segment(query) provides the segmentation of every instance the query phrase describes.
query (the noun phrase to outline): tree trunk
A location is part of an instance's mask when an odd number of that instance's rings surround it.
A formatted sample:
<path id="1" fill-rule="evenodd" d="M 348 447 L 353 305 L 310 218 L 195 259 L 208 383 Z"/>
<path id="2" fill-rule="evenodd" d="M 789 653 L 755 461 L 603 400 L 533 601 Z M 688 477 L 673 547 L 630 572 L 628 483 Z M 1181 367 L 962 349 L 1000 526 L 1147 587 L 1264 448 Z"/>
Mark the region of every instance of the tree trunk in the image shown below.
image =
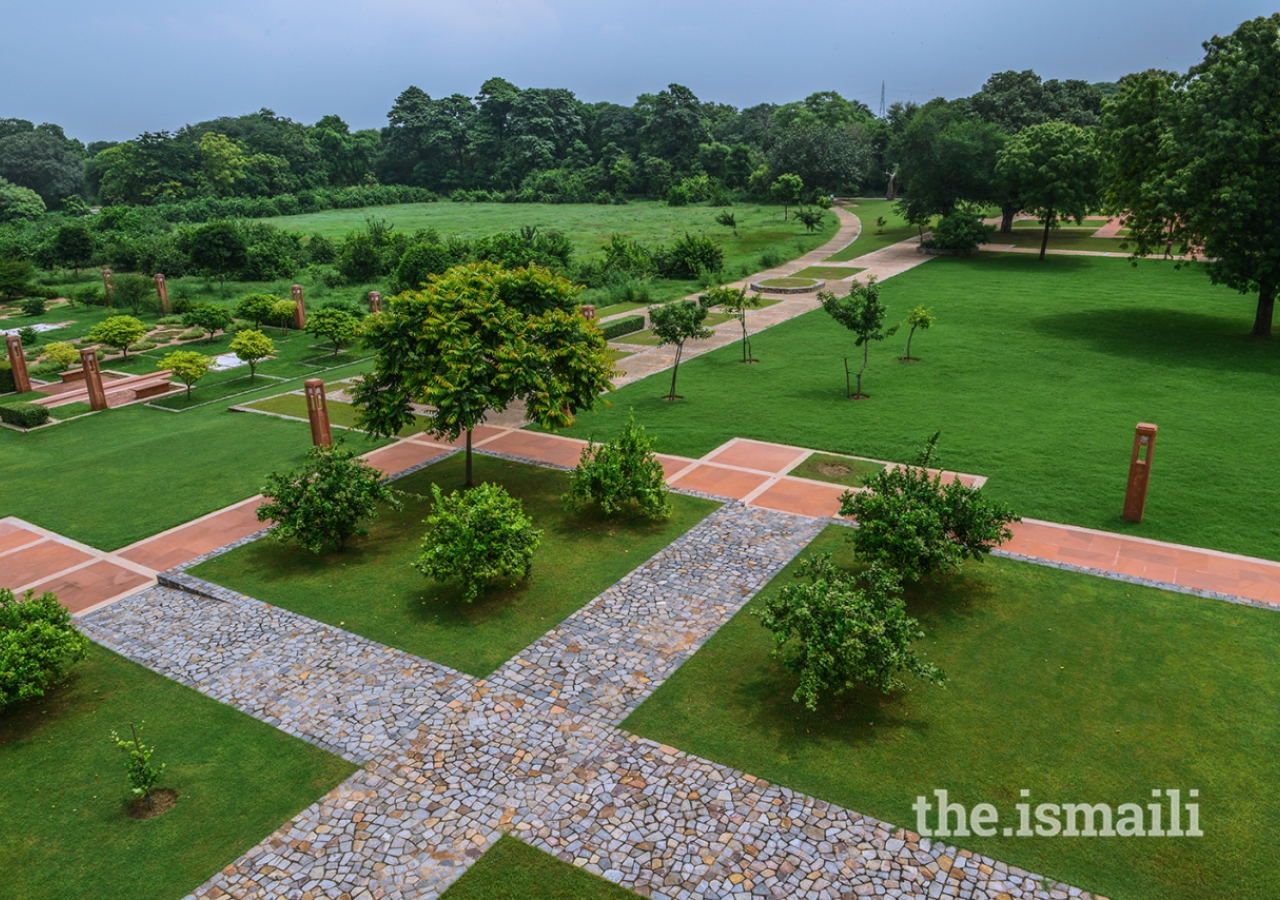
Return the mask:
<path id="1" fill-rule="evenodd" d="M 917 326 L 912 326 L 908 334 L 908 338 L 902 359 L 905 361 L 910 359 L 910 344 Z"/>
<path id="2" fill-rule="evenodd" d="M 864 344 L 864 360 L 862 366 L 859 371 L 857 377 L 856 397 L 860 398 L 865 396 L 861 389 L 861 380 L 868 364 L 869 350 L 869 341 Z"/>
<path id="3" fill-rule="evenodd" d="M 852 396 L 850 383 L 851 377 L 847 357 L 844 357 L 844 364 L 846 375 L 846 398 L 851 400 Z"/>
<path id="4" fill-rule="evenodd" d="M 1045 224 L 1039 258 L 1042 262 L 1045 258 L 1050 230 L 1051 225 L 1054 219 L 1053 210 L 1048 210 L 1045 219 Z"/>
<path id="5" fill-rule="evenodd" d="M 1012 234 L 1014 219 L 1020 207 L 1013 205 L 1007 205 L 1002 207 L 1002 220 L 1000 228 L 1000 233 L 1005 234 Z"/>
<path id="6" fill-rule="evenodd" d="M 1254 337 L 1271 338 L 1272 325 L 1275 301 L 1276 286 L 1273 281 L 1264 279 L 1260 281 L 1259 298 L 1252 334 Z"/>
<path id="7" fill-rule="evenodd" d="M 465 487 L 469 488 L 473 487 L 472 450 L 472 429 L 467 429 L 466 436 L 465 461 Z"/>
<path id="8" fill-rule="evenodd" d="M 668 399 L 672 401 L 676 401 L 676 383 L 679 365 L 682 352 L 683 342 L 676 344 L 677 348 L 673 369 L 673 373 L 670 393 Z"/>

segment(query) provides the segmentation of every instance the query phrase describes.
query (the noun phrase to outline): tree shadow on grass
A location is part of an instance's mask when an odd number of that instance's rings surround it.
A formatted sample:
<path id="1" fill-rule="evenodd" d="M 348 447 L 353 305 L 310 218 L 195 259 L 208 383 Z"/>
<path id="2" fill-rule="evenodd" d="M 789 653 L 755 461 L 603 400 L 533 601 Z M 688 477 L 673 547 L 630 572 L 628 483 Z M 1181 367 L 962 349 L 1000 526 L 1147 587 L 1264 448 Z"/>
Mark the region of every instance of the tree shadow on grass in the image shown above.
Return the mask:
<path id="1" fill-rule="evenodd" d="M 1197 313 L 1152 306 L 1079 310 L 1038 317 L 1029 320 L 1030 327 L 1046 337 L 1085 344 L 1093 351 L 1150 364 L 1181 368 L 1191 367 L 1223 371 L 1280 373 L 1280 356 L 1270 342 L 1257 340 L 1248 335 L 1249 323 L 1237 315 Z"/>

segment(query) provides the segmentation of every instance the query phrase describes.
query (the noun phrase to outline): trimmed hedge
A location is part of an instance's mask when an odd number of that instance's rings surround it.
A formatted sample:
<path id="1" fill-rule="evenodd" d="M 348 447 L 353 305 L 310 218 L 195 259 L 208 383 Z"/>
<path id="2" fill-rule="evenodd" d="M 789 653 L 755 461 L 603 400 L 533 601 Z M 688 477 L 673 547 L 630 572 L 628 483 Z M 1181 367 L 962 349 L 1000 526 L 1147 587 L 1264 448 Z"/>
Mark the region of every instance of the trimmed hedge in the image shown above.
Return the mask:
<path id="1" fill-rule="evenodd" d="M 644 329 L 645 325 L 645 319 L 643 315 L 632 315 L 609 321 L 600 326 L 605 338 L 609 340 Z"/>
<path id="2" fill-rule="evenodd" d="M 43 424 L 49 420 L 51 414 L 47 408 L 33 403 L 25 402 L 15 402 L 7 404 L 0 405 L 0 421 L 24 428 L 32 428 Z"/>
<path id="3" fill-rule="evenodd" d="M 0 394 L 14 392 L 16 388 L 11 365 L 7 359 L 0 359 Z"/>

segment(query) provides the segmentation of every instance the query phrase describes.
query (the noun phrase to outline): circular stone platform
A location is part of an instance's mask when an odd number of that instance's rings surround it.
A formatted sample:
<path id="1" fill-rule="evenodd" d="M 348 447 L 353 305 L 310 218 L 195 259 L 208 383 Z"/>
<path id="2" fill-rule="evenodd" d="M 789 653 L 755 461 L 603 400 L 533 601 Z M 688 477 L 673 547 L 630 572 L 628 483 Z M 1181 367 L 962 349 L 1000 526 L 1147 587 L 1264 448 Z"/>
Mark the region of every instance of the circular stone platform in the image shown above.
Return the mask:
<path id="1" fill-rule="evenodd" d="M 753 282 L 750 286 L 752 290 L 765 293 L 786 294 L 795 294 L 813 292 L 825 288 L 825 281 L 819 279 L 796 276 L 783 276 L 765 279 L 758 282 Z"/>

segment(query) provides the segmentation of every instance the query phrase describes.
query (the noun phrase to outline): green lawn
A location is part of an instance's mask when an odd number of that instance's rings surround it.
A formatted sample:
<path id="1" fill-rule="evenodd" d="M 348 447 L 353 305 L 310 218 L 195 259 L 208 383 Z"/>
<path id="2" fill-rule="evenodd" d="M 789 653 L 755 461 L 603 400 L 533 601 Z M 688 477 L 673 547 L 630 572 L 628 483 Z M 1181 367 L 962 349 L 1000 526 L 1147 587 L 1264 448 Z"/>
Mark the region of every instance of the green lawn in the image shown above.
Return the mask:
<path id="1" fill-rule="evenodd" d="M 136 405 L 107 411 L 27 434 L 0 428 L 0 452 L 4 477 L 0 478 L 0 517 L 14 515 L 100 549 L 113 550 L 256 494 L 268 473 L 298 465 L 310 447 L 309 426 L 270 417 L 229 413 L 226 406 L 301 387 L 301 376 L 288 382 L 262 383 L 255 393 L 180 413 Z M 353 434 L 348 441 L 362 451 L 381 444 Z M 325 375 L 333 380 L 359 372 L 358 366 Z"/>
<path id="2" fill-rule="evenodd" d="M 0 895 L 27 900 L 178 898 L 188 893 L 351 774 L 352 764 L 135 664 L 95 644 L 88 659 L 73 670 L 71 681 L 42 699 L 24 705 L 0 717 L 0 807 L 0 870 L 5 873 Z M 108 741 L 112 729 L 128 734 L 130 723 L 145 722 L 144 741 L 157 747 L 154 760 L 168 765 L 160 786 L 178 790 L 177 806 L 160 817 L 137 822 L 126 815 L 125 755 Z"/>
<path id="3" fill-rule="evenodd" d="M 862 268 L 852 267 L 814 265 L 795 273 L 796 276 L 829 280 L 843 280 L 849 278 L 864 270 Z"/>
<path id="4" fill-rule="evenodd" d="M 384 511 L 370 528 L 370 536 L 356 540 L 345 552 L 318 556 L 264 539 L 211 560 L 192 570 L 193 574 L 263 600 L 482 678 L 695 524 L 717 506 L 709 501 L 673 494 L 674 516 L 665 523 L 605 519 L 591 510 L 576 514 L 566 513 L 559 499 L 568 487 L 565 472 L 476 455 L 475 480 L 499 482 L 518 498 L 543 534 L 531 578 L 513 588 L 501 583 L 472 605 L 461 601 L 456 585 L 431 582 L 410 565 L 418 556 L 430 503 L 424 498 L 408 500 L 402 512 Z M 428 497 L 433 481 L 447 492 L 462 486 L 463 456 L 459 454 L 397 481 L 396 488 Z"/>
<path id="5" fill-rule="evenodd" d="M 1078 227 L 1074 222 L 1063 223 L 1050 231 L 1048 250 L 1079 250 L 1127 255 L 1127 250 L 1120 247 L 1125 242 L 1123 237 L 1103 238 L 1092 237 L 1105 223 L 1095 221 L 1087 221 Z M 1043 237 L 1043 226 L 1033 221 L 1020 221 L 1015 223 L 1013 232 L 1009 234 L 997 232 L 983 249 L 992 250 L 1010 245 L 1039 250 Z"/>
<path id="6" fill-rule="evenodd" d="M 637 894 L 534 848 L 505 834 L 441 896 L 441 900 L 559 900 L 636 900 Z"/>
<path id="7" fill-rule="evenodd" d="M 848 261 L 919 235 L 919 230 L 908 224 L 895 209 L 895 203 L 881 199 L 859 199 L 850 210 L 861 221 L 861 231 L 858 238 L 846 248 L 828 257 L 828 261 L 837 262 Z M 882 230 L 875 225 L 877 217 L 883 217 L 887 224 Z"/>
<path id="8" fill-rule="evenodd" d="M 295 417 L 305 420 L 309 417 L 305 395 L 289 393 L 255 401 L 246 405 L 251 408 Z M 327 401 L 327 408 L 331 424 L 351 428 L 356 428 L 356 410 L 351 404 L 334 401 Z M 406 436 L 423 432 L 429 423 L 425 416 L 417 416 L 415 421 L 398 432 L 398 436 Z"/>
<path id="9" fill-rule="evenodd" d="M 1280 615 L 1270 611 L 1173 594 L 1012 561 L 990 560 L 939 586 L 913 590 L 908 606 L 927 636 L 919 645 L 950 677 L 944 689 L 916 683 L 908 692 L 890 695 L 861 690 L 808 712 L 790 699 L 796 681 L 770 656 L 771 636 L 749 612 L 763 601 L 757 596 L 622 724 L 629 731 L 914 830 L 914 798 L 942 788 L 967 807 L 990 801 L 1001 813 L 1000 825 L 1016 824 L 1020 789 L 1037 803 L 1146 803 L 1155 789 L 1199 789 L 1204 838 L 947 838 L 949 842 L 1120 900 L 1198 900 L 1272 895 L 1280 851 L 1266 836 L 1280 813 L 1280 800 L 1270 786 L 1279 778 L 1280 705 Z M 807 550 L 834 550 L 841 565 L 854 563 L 841 526 L 832 526 Z M 795 562 L 766 589 L 771 592 L 790 579 Z"/>
<path id="10" fill-rule="evenodd" d="M 885 467 L 880 463 L 838 455 L 814 453 L 788 473 L 794 476 L 854 487 L 862 486 L 865 477 L 883 471 Z"/>
<path id="11" fill-rule="evenodd" d="M 819 309 L 752 336 L 756 366 L 741 366 L 737 346 L 711 352 L 681 364 L 679 404 L 664 403 L 667 375 L 630 384 L 611 397 L 612 408 L 584 415 L 566 433 L 578 437 L 618 428 L 631 408 L 665 452 L 698 458 L 736 435 L 891 461 L 908 461 L 925 438 L 941 429 L 940 455 L 944 468 L 989 476 L 988 492 L 1028 516 L 1271 558 L 1280 558 L 1280 482 L 1265 468 L 1280 438 L 1280 345 L 1248 338 L 1256 300 L 1210 284 L 1199 267 L 1180 271 L 1159 260 L 1132 267 L 1123 259 L 1010 254 L 961 259 L 938 258 L 884 282 L 882 297 L 892 324 L 920 303 L 933 309 L 938 325 L 916 335 L 911 349 L 921 362 L 900 363 L 904 334 L 872 346 L 864 387 L 871 400 L 845 401 L 843 357 L 859 363 L 852 337 Z M 1144 522 L 1137 526 L 1120 520 L 1134 428 L 1142 420 L 1160 426 Z"/>
<path id="12" fill-rule="evenodd" d="M 660 342 L 658 338 L 652 330 L 644 330 L 627 334 L 614 339 L 618 343 L 648 346 L 658 346 Z M 710 328 L 731 320 L 736 317 L 727 313 L 713 313 L 708 314 L 704 322 L 705 327 Z"/>

